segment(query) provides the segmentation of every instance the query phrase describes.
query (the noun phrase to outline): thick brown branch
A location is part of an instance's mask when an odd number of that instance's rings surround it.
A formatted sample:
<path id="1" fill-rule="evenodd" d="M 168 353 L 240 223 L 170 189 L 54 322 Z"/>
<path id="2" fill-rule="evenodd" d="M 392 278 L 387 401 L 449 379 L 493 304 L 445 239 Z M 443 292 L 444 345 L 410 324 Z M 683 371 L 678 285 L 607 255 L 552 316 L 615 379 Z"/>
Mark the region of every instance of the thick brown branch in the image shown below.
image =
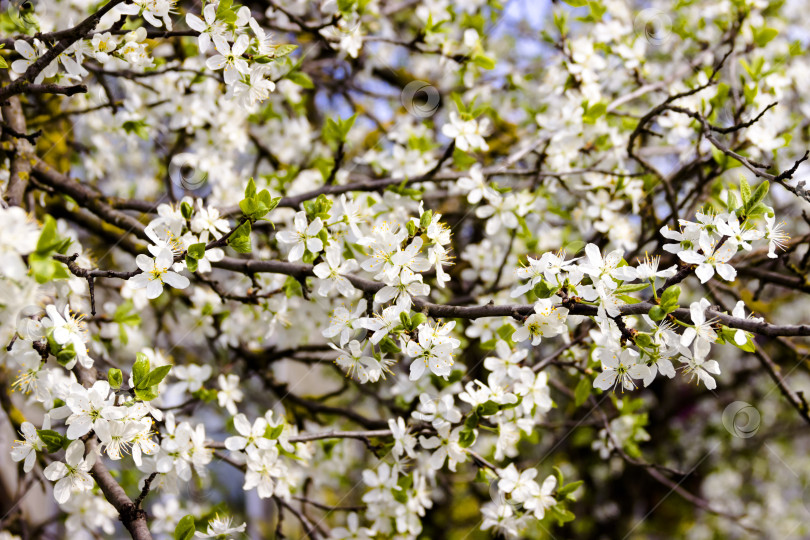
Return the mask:
<path id="1" fill-rule="evenodd" d="M 420 298 L 413 298 L 415 308 L 435 317 L 475 319 L 485 317 L 507 317 L 516 316 L 525 317 L 533 311 L 533 305 L 518 305 L 514 304 L 466 306 L 435 304 Z M 312 265 L 275 261 L 242 260 L 230 257 L 226 257 L 213 265 L 223 268 L 247 274 L 258 273 L 273 273 L 290 275 L 300 280 L 312 274 Z M 716 318 L 723 325 L 767 336 L 810 336 L 810 325 L 775 325 L 750 319 L 737 318 L 712 310 L 707 310 L 706 315 L 710 318 Z M 658 304 L 647 301 L 619 306 L 620 315 L 639 315 L 646 314 Z M 375 292 L 383 287 L 383 283 L 348 274 L 347 277 L 355 287 L 365 292 Z M 573 304 L 570 308 L 570 314 L 575 315 L 596 316 L 598 307 L 585 304 Z M 690 311 L 684 307 L 672 312 L 678 320 L 691 321 Z"/>
<path id="2" fill-rule="evenodd" d="M 10 97 L 18 94 L 27 92 L 30 85 L 44 69 L 69 47 L 77 41 L 87 36 L 96 26 L 101 17 L 117 5 L 123 3 L 125 0 L 111 0 L 96 12 L 88 17 L 75 27 L 61 31 L 52 33 L 50 37 L 58 41 L 40 57 L 30 65 L 22 76 L 14 81 L 0 88 L 0 103 L 4 102 Z"/>
<path id="3" fill-rule="evenodd" d="M 33 142 L 27 137 L 22 135 L 27 129 L 26 122 L 19 99 L 14 97 L 9 99 L 7 103 L 2 106 L 2 113 L 4 121 L 7 126 L 3 128 L 4 133 L 13 137 L 14 154 L 11 159 L 9 180 L 4 199 L 12 206 L 21 206 L 23 198 L 29 182 L 32 165 L 30 160 L 34 150 Z"/>
<path id="4" fill-rule="evenodd" d="M 123 489 L 112 476 L 100 457 L 94 465 L 91 472 L 105 497 L 119 513 L 119 518 L 127 529 L 134 540 L 151 540 L 152 536 L 149 530 L 146 517 L 146 512 L 136 506 Z"/>
<path id="5" fill-rule="evenodd" d="M 101 194 L 89 187 L 69 178 L 38 158 L 36 157 L 32 173 L 35 178 L 42 183 L 53 188 L 57 191 L 71 197 L 81 206 L 87 209 L 105 221 L 115 225 L 127 232 L 132 232 L 143 239 L 148 239 L 144 231 L 145 225 L 133 217 L 112 207 Z"/>

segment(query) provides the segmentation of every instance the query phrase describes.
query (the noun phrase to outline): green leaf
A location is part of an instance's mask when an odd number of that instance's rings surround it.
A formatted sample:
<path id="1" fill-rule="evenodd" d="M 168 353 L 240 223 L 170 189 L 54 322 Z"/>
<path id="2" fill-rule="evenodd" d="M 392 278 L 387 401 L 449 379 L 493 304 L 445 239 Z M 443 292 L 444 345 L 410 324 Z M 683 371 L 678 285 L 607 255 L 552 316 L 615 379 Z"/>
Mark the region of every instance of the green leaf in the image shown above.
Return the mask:
<path id="1" fill-rule="evenodd" d="M 468 109 L 464 104 L 461 97 L 458 93 L 454 92 L 450 96 L 452 101 L 453 101 L 457 108 L 459 113 L 462 114 L 466 113 Z"/>
<path id="2" fill-rule="evenodd" d="M 491 400 L 489 400 L 482 404 L 478 405 L 476 411 L 478 415 L 483 416 L 490 416 L 496 414 L 500 409 L 498 403 Z"/>
<path id="3" fill-rule="evenodd" d="M 182 215 L 184 219 L 189 220 L 193 215 L 193 207 L 186 201 L 182 202 L 180 207 L 181 211 L 181 215 Z"/>
<path id="4" fill-rule="evenodd" d="M 0 57 L 0 69 L 6 69 L 8 68 L 8 64 L 7 63 L 3 57 Z"/>
<path id="5" fill-rule="evenodd" d="M 550 508 L 551 513 L 556 520 L 561 527 L 564 523 L 575 520 L 575 515 L 570 511 L 566 509 L 563 505 L 558 503 L 558 504 Z"/>
<path id="6" fill-rule="evenodd" d="M 756 347 L 751 338 L 750 334 L 746 333 L 746 343 L 740 345 L 736 342 L 735 337 L 738 330 L 724 326 L 721 330 L 720 335 L 725 341 L 737 347 L 746 352 L 752 353 L 756 352 Z"/>
<path id="7" fill-rule="evenodd" d="M 551 298 L 556 292 L 560 290 L 560 285 L 553 286 L 544 280 L 542 280 L 534 287 L 533 291 L 536 296 L 541 299 Z"/>
<path id="8" fill-rule="evenodd" d="M 205 243 L 196 243 L 189 246 L 188 251 L 188 255 L 197 260 L 204 258 L 205 253 L 206 245 Z"/>
<path id="9" fill-rule="evenodd" d="M 510 343 L 512 334 L 514 333 L 515 329 L 511 324 L 504 324 L 496 330 L 496 333 L 499 338 Z"/>
<path id="10" fill-rule="evenodd" d="M 198 260 L 193 258 L 189 255 L 188 254 L 185 258 L 186 265 L 187 269 L 191 272 L 196 272 L 198 268 Z"/>
<path id="11" fill-rule="evenodd" d="M 236 14 L 232 8 L 233 4 L 232 0 L 221 0 L 217 8 L 216 13 L 216 20 L 222 21 L 226 23 L 231 23 L 235 22 L 237 17 Z"/>
<path id="12" fill-rule="evenodd" d="M 290 54 L 295 51 L 298 47 L 298 45 L 292 44 L 281 44 L 276 47 L 274 53 L 274 57 L 279 58 L 286 56 Z"/>
<path id="13" fill-rule="evenodd" d="M 56 355 L 56 360 L 60 365 L 65 366 L 72 362 L 76 356 L 74 346 L 72 343 L 58 351 Z"/>
<path id="14" fill-rule="evenodd" d="M 588 0 L 564 0 L 564 2 L 570 6 L 575 7 L 582 7 L 587 5 L 588 4 Z"/>
<path id="15" fill-rule="evenodd" d="M 678 285 L 673 285 L 665 290 L 661 296 L 660 303 L 661 308 L 668 314 L 678 308 L 678 300 L 682 289 Z"/>
<path id="16" fill-rule="evenodd" d="M 651 285 L 648 281 L 645 283 L 631 284 L 623 285 L 617 288 L 615 292 L 618 294 L 629 293 L 640 291 L 645 289 Z"/>
<path id="17" fill-rule="evenodd" d="M 286 78 L 294 83 L 307 89 L 314 89 L 314 84 L 311 78 L 307 74 L 300 71 L 292 71 L 286 75 Z"/>
<path id="18" fill-rule="evenodd" d="M 585 482 L 581 481 L 575 481 L 561 487 L 557 490 L 556 497 L 559 498 L 566 498 L 580 487 Z M 573 498 L 570 500 L 574 500 Z"/>
<path id="19" fill-rule="evenodd" d="M 40 439 L 46 446 L 49 453 L 57 452 L 62 448 L 64 440 L 64 436 L 53 430 L 44 430 L 38 429 L 37 433 Z"/>
<path id="20" fill-rule="evenodd" d="M 267 426 L 264 436 L 269 439 L 275 440 L 279 438 L 282 433 L 284 428 L 284 424 L 280 424 L 276 426 Z"/>
<path id="21" fill-rule="evenodd" d="M 340 119 L 334 120 L 330 118 L 327 119 L 327 123 L 323 130 L 324 139 L 328 142 L 338 143 L 339 144 L 345 142 L 348 134 L 352 127 L 356 118 L 356 115 L 353 116 L 345 120 Z"/>
<path id="22" fill-rule="evenodd" d="M 138 400 L 145 401 L 150 401 L 158 397 L 158 393 L 155 387 L 151 387 L 143 389 L 134 388 L 135 396 Z"/>
<path id="23" fill-rule="evenodd" d="M 170 371 L 172 367 L 171 365 L 164 365 L 156 368 L 150 372 L 144 384 L 149 387 L 156 386 L 167 376 Z"/>
<path id="24" fill-rule="evenodd" d="M 252 176 L 249 180 L 244 193 L 245 198 L 247 199 L 255 197 L 257 192 L 255 182 Z"/>
<path id="25" fill-rule="evenodd" d="M 133 134 L 146 141 L 149 137 L 149 132 L 147 128 L 148 126 L 145 121 L 141 119 L 142 120 L 128 120 L 123 122 L 122 126 L 125 132 L 129 134 Z"/>
<path id="26" fill-rule="evenodd" d="M 288 298 L 295 296 L 303 296 L 302 288 L 300 282 L 293 277 L 289 275 L 282 286 L 282 290 Z"/>
<path id="27" fill-rule="evenodd" d="M 771 215 L 772 211 L 771 209 L 760 202 L 747 211 L 748 217 L 753 217 L 766 214 Z"/>
<path id="28" fill-rule="evenodd" d="M 113 368 L 108 371 L 108 381 L 111 387 L 115 389 L 120 388 L 123 382 L 123 376 L 121 370 L 116 368 Z"/>
<path id="29" fill-rule="evenodd" d="M 740 167 L 742 164 L 737 160 L 727 155 L 721 150 L 713 146 L 711 148 L 712 156 L 716 163 L 721 166 L 725 170 Z"/>
<path id="30" fill-rule="evenodd" d="M 134 363 L 132 371 L 133 383 L 136 388 L 143 388 L 142 382 L 148 377 L 150 370 L 150 360 L 142 353 L 137 353 L 136 358 L 136 362 Z"/>
<path id="31" fill-rule="evenodd" d="M 575 389 L 574 396 L 575 394 L 575 406 L 578 407 L 582 405 L 588 398 L 591 394 L 592 383 L 588 377 L 583 377 L 578 383 Z"/>
<path id="32" fill-rule="evenodd" d="M 603 16 L 607 10 L 607 6 L 598 1 L 589 1 L 590 15 L 590 21 L 597 22 L 602 20 Z"/>
<path id="33" fill-rule="evenodd" d="M 459 169 L 463 170 L 468 169 L 478 161 L 474 156 L 469 155 L 465 152 L 456 147 L 454 148 L 453 159 L 454 163 Z"/>
<path id="34" fill-rule="evenodd" d="M 484 342 L 481 342 L 479 346 L 480 346 L 482 350 L 486 351 L 495 350 L 496 346 L 498 340 L 494 338 Z"/>
<path id="35" fill-rule="evenodd" d="M 740 179 L 740 189 L 742 200 L 745 206 L 751 198 L 752 193 L 749 185 L 745 178 L 741 176 Z"/>
<path id="36" fill-rule="evenodd" d="M 766 196 L 769 190 L 769 181 L 764 181 L 760 184 L 759 184 L 748 202 L 745 208 L 748 210 L 754 207 L 762 201 Z"/>
<path id="37" fill-rule="evenodd" d="M 459 445 L 463 448 L 467 448 L 471 446 L 475 441 L 476 437 L 474 429 L 465 428 L 460 431 L 459 436 Z"/>
<path id="38" fill-rule="evenodd" d="M 127 300 L 118 306 L 117 306 L 112 318 L 114 322 L 131 326 L 137 326 L 141 321 L 140 315 L 136 312 L 133 312 L 134 306 L 133 302 L 131 300 Z"/>
<path id="39" fill-rule="evenodd" d="M 228 245 L 239 253 L 250 253 L 252 249 L 250 236 L 251 232 L 251 228 L 250 221 L 244 221 L 228 239 Z"/>
<path id="40" fill-rule="evenodd" d="M 330 118 L 327 118 L 327 122 L 323 129 L 323 135 L 324 139 L 328 142 L 341 142 L 341 130 L 336 121 Z"/>
<path id="41" fill-rule="evenodd" d="M 185 515 L 178 523 L 174 532 L 174 540 L 190 540 L 194 535 L 196 531 L 196 527 L 194 517 L 191 515 Z"/>
<path id="42" fill-rule="evenodd" d="M 763 27 L 761 28 L 753 28 L 753 34 L 754 40 L 757 46 L 762 47 L 775 38 L 779 34 L 778 30 L 773 28 Z"/>
<path id="43" fill-rule="evenodd" d="M 352 128 L 357 117 L 357 114 L 355 114 L 350 117 L 344 120 L 340 120 L 340 125 L 342 134 L 342 138 L 345 140 L 347 138 L 348 134 Z"/>
<path id="44" fill-rule="evenodd" d="M 426 210 L 420 217 L 420 227 L 424 229 L 428 227 L 432 221 L 433 215 L 432 210 Z"/>
<path id="45" fill-rule="evenodd" d="M 423 324 L 427 321 L 427 316 L 419 311 L 412 316 L 411 317 L 411 324 L 414 329 Z"/>
<path id="46" fill-rule="evenodd" d="M 478 425 L 480 421 L 480 417 L 477 412 L 477 409 L 473 409 L 467 418 L 465 418 L 464 424 L 465 428 L 470 429 L 475 429 Z"/>
<path id="47" fill-rule="evenodd" d="M 655 321 L 659 321 L 665 318 L 667 314 L 660 306 L 654 306 L 649 313 L 650 318 Z"/>
<path id="48" fill-rule="evenodd" d="M 252 197 L 250 198 L 246 198 L 240 201 L 239 204 L 240 209 L 245 216 L 248 217 L 257 212 L 259 207 L 257 199 Z"/>
<path id="49" fill-rule="evenodd" d="M 635 337 L 635 342 L 638 346 L 646 348 L 653 346 L 653 341 L 650 335 L 646 333 L 638 333 Z"/>
<path id="50" fill-rule="evenodd" d="M 251 221 L 255 221 L 261 219 L 279 204 L 281 197 L 273 198 L 267 189 L 263 189 L 261 192 L 257 193 L 252 177 L 245 192 L 247 197 L 239 202 L 239 206 L 243 214 Z"/>
<path id="51" fill-rule="evenodd" d="M 211 389 L 202 388 L 192 393 L 192 398 L 199 399 L 205 402 L 210 402 L 214 401 L 217 397 L 218 391 Z"/>
<path id="52" fill-rule="evenodd" d="M 48 255 L 57 250 L 60 245 L 63 242 L 58 235 L 56 222 L 50 214 L 45 216 L 44 224 L 37 242 L 36 252 L 42 255 Z"/>
<path id="53" fill-rule="evenodd" d="M 28 263 L 32 274 L 37 282 L 41 284 L 59 279 L 66 279 L 70 277 L 67 267 L 63 264 L 52 259 L 50 254 L 45 255 L 35 252 L 29 255 Z"/>
<path id="54" fill-rule="evenodd" d="M 486 70 L 490 70 L 494 69 L 496 65 L 495 60 L 483 54 L 479 53 L 473 56 L 471 60 L 476 65 Z"/>
<path id="55" fill-rule="evenodd" d="M 596 123 L 597 120 L 607 112 L 607 104 L 599 102 L 592 105 L 588 106 L 583 115 L 583 120 L 585 123 L 592 124 Z"/>
<path id="56" fill-rule="evenodd" d="M 738 208 L 739 204 L 733 190 L 729 189 L 727 193 L 727 199 L 726 203 L 728 211 L 732 212 Z"/>
<path id="57" fill-rule="evenodd" d="M 485 468 L 479 468 L 476 473 L 475 482 L 478 483 L 484 483 L 489 484 L 495 479 L 490 475 L 495 475 L 489 469 Z"/>
<path id="58" fill-rule="evenodd" d="M 327 220 L 330 216 L 329 212 L 331 209 L 333 202 L 323 194 L 321 194 L 314 200 L 310 200 L 303 203 L 304 209 L 310 222 L 319 217 L 323 220 Z"/>
<path id="59" fill-rule="evenodd" d="M 281 197 L 273 198 L 267 189 L 263 189 L 258 195 L 258 198 L 260 209 L 265 211 L 265 213 L 270 211 L 276 208 L 281 200 Z"/>
<path id="60" fill-rule="evenodd" d="M 54 271 L 53 265 L 51 264 L 52 260 L 50 257 L 43 257 L 33 252 L 29 257 L 28 263 L 30 268 L 31 273 L 37 282 L 38 283 L 43 284 L 53 279 Z"/>
<path id="61" fill-rule="evenodd" d="M 381 351 L 387 354 L 395 354 L 401 352 L 401 350 L 391 338 L 386 336 L 379 342 L 379 346 Z"/>
<path id="62" fill-rule="evenodd" d="M 356 0 L 337 0 L 337 5 L 338 9 L 342 14 L 349 15 L 356 3 Z"/>
<path id="63" fill-rule="evenodd" d="M 751 336 L 749 335 L 745 344 L 743 345 L 739 345 L 735 342 L 733 342 L 735 346 L 739 347 L 742 350 L 749 353 L 756 353 L 756 347 L 752 340 Z"/>

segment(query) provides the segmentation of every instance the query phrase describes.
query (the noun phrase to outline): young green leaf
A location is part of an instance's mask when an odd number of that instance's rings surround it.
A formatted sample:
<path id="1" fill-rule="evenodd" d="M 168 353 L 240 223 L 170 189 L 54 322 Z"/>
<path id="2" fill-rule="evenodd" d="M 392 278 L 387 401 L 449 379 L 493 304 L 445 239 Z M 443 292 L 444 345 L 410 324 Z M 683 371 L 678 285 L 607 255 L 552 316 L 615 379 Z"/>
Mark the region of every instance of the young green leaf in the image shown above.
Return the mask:
<path id="1" fill-rule="evenodd" d="M 741 176 L 740 179 L 740 189 L 743 205 L 746 206 L 751 198 L 752 193 L 749 185 L 745 178 Z"/>
<path id="2" fill-rule="evenodd" d="M 251 244 L 251 228 L 250 221 L 244 221 L 228 239 L 228 245 L 239 253 L 250 253 L 252 249 Z"/>
<path id="3" fill-rule="evenodd" d="M 678 285 L 673 285 L 665 290 L 661 296 L 660 303 L 661 308 L 668 314 L 678 308 L 678 300 L 682 289 Z"/>
<path id="4" fill-rule="evenodd" d="M 40 439 L 46 446 L 49 452 L 53 453 L 59 451 L 63 447 L 64 437 L 54 430 L 46 430 L 38 429 L 37 433 Z"/>
<path id="5" fill-rule="evenodd" d="M 151 371 L 147 377 L 145 383 L 146 386 L 151 387 L 158 385 L 168 374 L 173 366 L 169 365 L 163 365 L 165 366 L 160 366 Z"/>
<path id="6" fill-rule="evenodd" d="M 591 380 L 587 377 L 583 377 L 578 383 L 575 389 L 575 406 L 578 407 L 582 405 L 588 398 L 591 394 L 592 384 Z"/>
<path id="7" fill-rule="evenodd" d="M 150 360 L 142 353 L 137 353 L 136 357 L 136 361 L 133 366 L 132 375 L 133 379 L 133 383 L 136 388 L 144 388 L 143 381 L 147 378 L 150 371 Z"/>
<path id="8" fill-rule="evenodd" d="M 181 518 L 176 527 L 174 533 L 174 540 L 191 540 L 196 532 L 196 526 L 194 518 L 192 515 L 187 515 Z"/>
<path id="9" fill-rule="evenodd" d="M 108 371 L 108 381 L 110 385 L 114 390 L 120 388 L 123 383 L 123 377 L 122 373 L 120 369 L 113 368 Z"/>
<path id="10" fill-rule="evenodd" d="M 617 288 L 615 292 L 618 294 L 637 292 L 645 289 L 651 285 L 648 281 L 645 283 L 629 284 L 623 285 Z"/>
<path id="11" fill-rule="evenodd" d="M 196 243 L 189 246 L 188 250 L 188 255 L 192 258 L 197 260 L 201 259 L 205 256 L 205 252 L 206 244 L 204 243 Z"/>

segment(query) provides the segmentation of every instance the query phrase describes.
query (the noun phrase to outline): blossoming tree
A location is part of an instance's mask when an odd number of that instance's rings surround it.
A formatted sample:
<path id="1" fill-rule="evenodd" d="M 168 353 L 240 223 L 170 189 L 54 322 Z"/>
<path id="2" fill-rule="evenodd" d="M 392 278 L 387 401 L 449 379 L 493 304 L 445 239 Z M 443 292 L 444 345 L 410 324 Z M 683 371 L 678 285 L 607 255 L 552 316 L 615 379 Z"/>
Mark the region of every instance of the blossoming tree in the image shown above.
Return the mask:
<path id="1" fill-rule="evenodd" d="M 808 387 L 810 195 L 801 180 L 808 155 L 807 14 L 802 3 L 741 0 L 683 2 L 435 0 L 290 0 L 197 2 L 168 0 L 33 0 L 9 3 L 0 18 L 0 188 L 0 315 L 3 472 L 0 493 L 0 538 L 406 538 L 808 537 Z"/>

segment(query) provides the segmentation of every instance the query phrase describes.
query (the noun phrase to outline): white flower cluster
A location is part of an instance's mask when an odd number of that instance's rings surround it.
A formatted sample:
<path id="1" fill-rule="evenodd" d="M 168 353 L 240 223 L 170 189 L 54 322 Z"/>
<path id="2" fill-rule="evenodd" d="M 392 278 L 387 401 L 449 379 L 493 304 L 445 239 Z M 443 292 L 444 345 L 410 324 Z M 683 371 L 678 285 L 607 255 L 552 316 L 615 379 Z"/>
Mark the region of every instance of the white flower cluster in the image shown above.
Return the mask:
<path id="1" fill-rule="evenodd" d="M 807 227 L 797 218 L 792 241 L 777 218 L 808 197 L 790 144 L 790 134 L 809 110 L 801 93 L 810 64 L 792 39 L 802 31 L 792 3 L 734 2 L 735 17 L 707 1 L 678 6 L 669 41 L 652 39 L 648 22 L 621 1 L 585 2 L 576 13 L 555 2 L 536 58 L 523 33 L 485 31 L 499 8 L 486 0 L 404 2 L 291 0 L 264 7 L 219 1 L 127 0 L 115 4 L 82 35 L 67 29 L 108 4 L 56 0 L 32 3 L 41 25 L 8 38 L 0 60 L 16 83 L 0 86 L 4 95 L 0 184 L 10 206 L 0 205 L 0 364 L 13 394 L 1 404 L 20 437 L 8 450 L 27 477 L 48 479 L 68 537 L 120 536 L 128 519 L 144 517 L 154 535 L 207 538 L 269 534 L 272 524 L 255 516 L 256 504 L 275 505 L 276 535 L 402 540 L 446 533 L 422 524 L 467 497 L 480 501 L 480 529 L 506 537 L 527 538 L 577 517 L 588 531 L 615 517 L 614 501 L 601 501 L 592 516 L 571 505 L 579 487 L 534 458 L 563 449 L 555 437 L 570 432 L 576 452 L 553 456 L 559 466 L 606 487 L 628 463 L 655 473 L 650 457 L 692 460 L 720 430 L 719 411 L 697 398 L 720 386 L 751 401 L 768 395 L 748 362 L 729 362 L 731 352 L 756 352 L 789 403 L 806 419 L 800 369 L 787 389 L 769 359 L 771 335 L 794 354 L 807 326 L 764 322 L 806 313 Z M 724 470 L 690 499 L 715 518 L 784 511 L 783 493 L 720 450 L 701 462 Z M 675 388 L 706 423 L 657 402 L 689 444 L 664 451 L 649 446 L 679 442 L 648 429 L 651 385 Z M 106 471 L 144 511 L 120 516 L 102 483 Z M 757 477 L 765 503 L 730 493 Z M 734 167 L 747 168 L 759 187 L 729 178 Z M 35 64 L 58 46 L 60 51 L 42 70 Z M 782 466 L 758 455 L 756 470 Z M 275 42 L 267 29 L 304 47 Z M 729 536 L 696 526 L 693 535 Z M 219 501 L 239 502 L 221 517 Z M 782 191 L 765 203 L 769 184 Z M 446 518 L 456 529 L 467 514 Z M 798 442 L 789 453 L 804 459 Z"/>
<path id="2" fill-rule="evenodd" d="M 275 419 L 272 411 L 268 411 L 264 417 L 259 417 L 251 424 L 243 413 L 237 414 L 234 418 L 234 427 L 239 435 L 230 437 L 225 440 L 225 446 L 238 462 L 246 463 L 245 479 L 243 488 L 246 492 L 255 488 L 260 498 L 267 498 L 275 496 L 289 499 L 292 479 L 285 461 L 281 459 L 280 452 L 288 453 L 305 462 L 310 458 L 308 447 L 304 444 L 291 444 L 288 439 L 296 431 L 281 418 Z"/>

